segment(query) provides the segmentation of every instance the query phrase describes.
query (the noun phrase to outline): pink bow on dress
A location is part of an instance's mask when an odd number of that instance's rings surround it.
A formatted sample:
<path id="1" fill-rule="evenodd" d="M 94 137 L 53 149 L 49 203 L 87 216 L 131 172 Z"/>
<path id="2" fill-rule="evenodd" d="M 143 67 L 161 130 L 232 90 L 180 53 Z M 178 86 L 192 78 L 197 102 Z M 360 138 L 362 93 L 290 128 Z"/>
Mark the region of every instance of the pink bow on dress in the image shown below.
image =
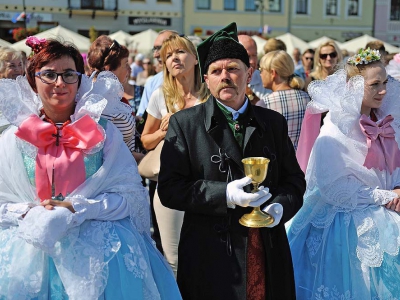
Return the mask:
<path id="1" fill-rule="evenodd" d="M 90 149 L 105 139 L 99 129 L 96 122 L 86 115 L 78 120 L 63 127 L 59 133 L 53 124 L 45 122 L 35 115 L 31 115 L 29 118 L 22 122 L 15 134 L 20 138 L 34 145 L 38 148 L 38 153 L 36 159 L 36 168 L 35 172 L 37 193 L 41 201 L 52 197 L 52 185 L 54 185 L 55 191 L 55 196 L 61 194 L 65 196 L 76 188 L 85 181 L 85 168 L 82 150 Z"/>
<path id="2" fill-rule="evenodd" d="M 384 119 L 376 123 L 368 118 L 366 115 L 362 115 L 360 119 L 360 126 L 363 133 L 367 138 L 368 152 L 363 165 L 369 169 L 376 168 L 382 171 L 387 168 L 391 175 L 397 167 L 400 167 L 400 151 L 397 143 L 395 139 L 395 132 L 390 123 L 395 119 L 390 115 L 386 116 Z"/>

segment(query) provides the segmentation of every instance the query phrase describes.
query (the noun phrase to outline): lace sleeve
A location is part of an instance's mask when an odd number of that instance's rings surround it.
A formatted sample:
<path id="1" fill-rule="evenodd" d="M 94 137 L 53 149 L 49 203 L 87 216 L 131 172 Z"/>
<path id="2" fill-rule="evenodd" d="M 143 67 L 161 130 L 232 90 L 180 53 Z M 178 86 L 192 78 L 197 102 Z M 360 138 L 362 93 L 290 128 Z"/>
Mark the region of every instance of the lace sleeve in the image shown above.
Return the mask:
<path id="1" fill-rule="evenodd" d="M 127 202 L 124 198 L 119 195 L 115 193 L 105 193 L 95 197 L 98 199 L 87 199 L 80 196 L 69 198 L 67 196 L 66 200 L 71 202 L 76 212 L 71 217 L 77 220 L 76 224 L 78 225 L 82 224 L 86 220 L 95 220 L 110 221 L 119 220 L 124 218 L 130 215 L 129 207 Z"/>
<path id="2" fill-rule="evenodd" d="M 0 109 L 4 117 L 12 124 L 17 126 L 21 123 L 32 114 L 38 115 L 39 109 L 41 108 L 42 104 L 40 100 L 30 87 L 28 82 L 25 77 L 19 76 L 16 80 L 8 79 L 1 79 L 0 88 Z"/>
<path id="3" fill-rule="evenodd" d="M 384 205 L 386 204 L 395 198 L 397 198 L 397 194 L 392 191 L 369 187 L 363 184 L 363 183 L 353 176 L 347 176 L 338 179 L 330 184 L 322 187 L 321 191 L 324 201 L 334 206 L 343 208 L 345 210 L 353 210 L 358 205 Z"/>
<path id="4" fill-rule="evenodd" d="M 14 226 L 18 225 L 18 221 L 21 220 L 22 215 L 26 213 L 32 207 L 27 203 L 3 203 L 5 204 L 0 204 L 0 227 L 13 226 Z"/>
<path id="5" fill-rule="evenodd" d="M 310 158 L 310 164 L 307 170 L 307 178 L 308 190 L 318 190 L 321 195 L 321 200 L 333 206 L 336 211 L 350 211 L 355 209 L 357 205 L 367 205 L 371 204 L 380 205 L 384 204 L 393 199 L 396 195 L 386 189 L 393 188 L 389 185 L 385 186 L 379 179 L 375 170 L 365 168 L 363 164 L 365 157 L 362 151 L 355 150 L 357 143 L 347 138 L 337 127 L 329 125 L 329 120 L 327 120 L 327 124 L 321 129 L 321 133 L 316 142 Z"/>

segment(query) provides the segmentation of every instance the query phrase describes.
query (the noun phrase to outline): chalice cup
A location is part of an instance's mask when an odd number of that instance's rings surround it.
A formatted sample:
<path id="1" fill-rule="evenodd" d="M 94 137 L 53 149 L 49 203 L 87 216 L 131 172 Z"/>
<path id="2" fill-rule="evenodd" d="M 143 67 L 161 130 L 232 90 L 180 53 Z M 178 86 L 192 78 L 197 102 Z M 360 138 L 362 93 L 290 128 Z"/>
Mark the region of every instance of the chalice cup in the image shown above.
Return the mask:
<path id="1" fill-rule="evenodd" d="M 262 157 L 249 157 L 241 160 L 244 166 L 245 175 L 252 179 L 253 188 L 252 193 L 258 192 L 259 184 L 265 180 L 267 174 L 268 166 L 270 160 L 266 158 Z M 266 227 L 274 222 L 274 218 L 268 214 L 261 211 L 259 206 L 254 208 L 252 212 L 244 215 L 240 218 L 239 223 L 244 226 L 249 227 L 255 228 Z"/>

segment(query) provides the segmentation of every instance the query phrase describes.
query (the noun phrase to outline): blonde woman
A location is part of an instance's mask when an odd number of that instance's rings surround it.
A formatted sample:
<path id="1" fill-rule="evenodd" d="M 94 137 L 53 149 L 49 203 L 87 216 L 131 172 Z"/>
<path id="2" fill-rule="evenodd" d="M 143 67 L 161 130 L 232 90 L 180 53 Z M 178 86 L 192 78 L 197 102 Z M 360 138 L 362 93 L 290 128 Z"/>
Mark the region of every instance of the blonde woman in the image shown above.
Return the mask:
<path id="1" fill-rule="evenodd" d="M 341 51 L 337 45 L 333 40 L 331 40 L 324 43 L 320 44 L 317 48 L 315 52 L 314 59 L 314 71 L 310 74 L 310 78 L 306 82 L 306 87 L 312 80 L 323 80 L 329 75 L 333 74 L 338 67 L 338 63 L 342 62 L 342 55 Z"/>
<path id="2" fill-rule="evenodd" d="M 15 79 L 19 76 L 24 74 L 24 59 L 22 53 L 11 48 L 7 47 L 0 47 L 0 78 L 4 78 Z"/>
<path id="3" fill-rule="evenodd" d="M 286 51 L 280 50 L 267 53 L 261 58 L 260 65 L 260 71 L 261 77 L 264 87 L 274 91 L 256 104 L 259 106 L 267 108 L 280 112 L 286 118 L 288 125 L 288 133 L 296 150 L 297 144 L 299 139 L 301 126 L 307 104 L 310 99 L 307 93 L 302 90 L 304 86 L 304 82 L 301 77 L 294 75 L 295 68 L 292 58 L 288 55 Z"/>
<path id="4" fill-rule="evenodd" d="M 310 82 L 314 80 L 324 80 L 330 75 L 332 75 L 339 66 L 340 62 L 342 62 L 342 54 L 339 48 L 335 42 L 331 40 L 320 45 L 316 50 L 314 57 L 314 70 L 306 80 L 306 85 L 307 89 Z M 318 136 L 320 127 L 327 112 L 316 114 L 311 114 L 307 109 L 303 121 L 301 134 L 299 140 L 298 148 L 296 154 L 299 164 L 304 173 L 307 167 L 308 161 L 314 142 Z"/>
<path id="5" fill-rule="evenodd" d="M 162 62 L 163 62 L 164 81 L 162 86 L 155 90 L 150 99 L 147 109 L 148 116 L 143 130 L 141 139 L 144 147 L 149 150 L 154 149 L 165 137 L 168 127 L 170 116 L 174 113 L 201 103 L 207 100 L 209 93 L 205 85 L 201 83 L 200 71 L 195 47 L 189 39 L 177 35 L 173 35 L 164 41 L 160 53 Z M 176 275 L 177 270 L 178 254 L 178 247 L 180 232 L 183 220 L 183 212 L 169 209 L 161 205 L 157 192 L 154 197 L 154 207 L 158 224 L 160 231 L 162 245 L 165 256 Z"/>

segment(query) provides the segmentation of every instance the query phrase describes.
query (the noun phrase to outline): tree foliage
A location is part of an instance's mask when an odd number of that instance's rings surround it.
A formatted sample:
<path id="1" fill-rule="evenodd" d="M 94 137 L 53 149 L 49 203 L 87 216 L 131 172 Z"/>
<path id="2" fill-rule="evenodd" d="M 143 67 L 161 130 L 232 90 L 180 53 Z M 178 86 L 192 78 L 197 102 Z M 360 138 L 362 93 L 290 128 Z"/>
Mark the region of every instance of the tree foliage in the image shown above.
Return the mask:
<path id="1" fill-rule="evenodd" d="M 94 26 L 91 26 L 89 30 L 89 35 L 90 41 L 91 43 L 95 41 L 96 40 L 98 36 L 98 32 L 95 28 Z"/>

